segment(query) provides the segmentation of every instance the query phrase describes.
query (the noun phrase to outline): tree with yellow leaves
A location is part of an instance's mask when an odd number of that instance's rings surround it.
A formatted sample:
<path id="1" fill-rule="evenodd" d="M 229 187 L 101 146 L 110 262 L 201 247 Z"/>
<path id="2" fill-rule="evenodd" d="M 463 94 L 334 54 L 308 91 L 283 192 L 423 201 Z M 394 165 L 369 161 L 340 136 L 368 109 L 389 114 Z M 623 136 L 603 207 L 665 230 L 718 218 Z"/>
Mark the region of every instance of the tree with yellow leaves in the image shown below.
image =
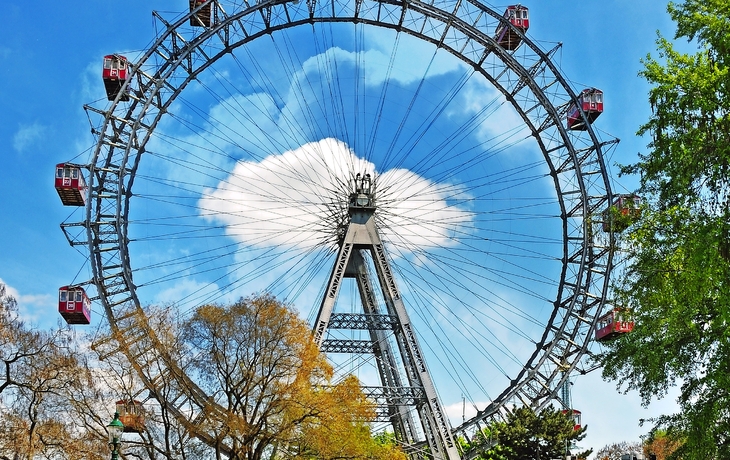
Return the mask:
<path id="1" fill-rule="evenodd" d="M 227 447 L 231 460 L 258 460 L 264 457 L 337 459 L 381 458 L 404 459 L 403 453 L 391 446 L 380 445 L 373 440 L 367 423 L 373 416 L 373 406 L 361 392 L 356 378 L 352 377 L 335 384 L 331 382 L 333 371 L 313 340 L 309 328 L 293 309 L 266 295 L 239 300 L 230 306 L 210 305 L 199 307 L 185 325 L 182 339 L 191 352 L 190 370 L 225 411 L 217 418 L 215 430 L 220 445 Z"/>
<path id="2" fill-rule="evenodd" d="M 644 445 L 644 451 L 646 459 L 663 460 L 667 460 L 674 457 L 672 456 L 682 444 L 682 440 L 675 437 L 673 437 L 663 430 L 653 430 L 650 434 Z"/>

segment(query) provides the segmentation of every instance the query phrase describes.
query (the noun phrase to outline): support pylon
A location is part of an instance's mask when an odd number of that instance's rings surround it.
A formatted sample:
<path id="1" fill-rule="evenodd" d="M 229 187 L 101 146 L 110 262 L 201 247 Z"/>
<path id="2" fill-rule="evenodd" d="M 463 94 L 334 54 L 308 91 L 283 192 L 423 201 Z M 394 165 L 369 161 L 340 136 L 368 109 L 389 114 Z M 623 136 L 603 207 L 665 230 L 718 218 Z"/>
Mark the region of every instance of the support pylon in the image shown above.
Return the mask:
<path id="1" fill-rule="evenodd" d="M 435 459 L 458 460 L 460 456 L 445 413 L 438 397 L 413 328 L 391 270 L 391 266 L 375 222 L 375 188 L 369 175 L 355 177 L 355 188 L 349 199 L 349 221 L 340 242 L 340 248 L 314 326 L 314 338 L 322 352 L 370 353 L 374 354 L 381 383 L 381 387 L 366 387 L 365 392 L 372 398 L 385 402 L 385 412 L 399 440 L 409 447 L 425 441 L 430 449 L 429 455 Z M 362 314 L 334 313 L 335 303 L 344 278 L 354 278 L 358 287 L 362 309 Z M 336 340 L 327 338 L 327 329 L 368 330 L 370 340 Z M 382 293 L 386 312 L 380 311 L 367 261 L 369 257 Z M 418 421 L 425 440 L 419 439 Z M 413 451 L 412 457 L 420 456 Z"/>

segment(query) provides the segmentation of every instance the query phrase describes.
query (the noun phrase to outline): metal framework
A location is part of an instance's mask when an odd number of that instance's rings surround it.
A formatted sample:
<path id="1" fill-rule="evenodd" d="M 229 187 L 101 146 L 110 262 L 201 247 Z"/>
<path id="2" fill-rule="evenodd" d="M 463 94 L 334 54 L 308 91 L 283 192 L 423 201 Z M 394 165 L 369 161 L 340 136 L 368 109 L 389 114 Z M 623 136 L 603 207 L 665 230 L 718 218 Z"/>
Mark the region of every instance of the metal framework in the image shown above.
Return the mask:
<path id="1" fill-rule="evenodd" d="M 384 407 L 399 439 L 406 445 L 414 445 L 423 440 L 417 437 L 412 413 L 407 408 L 415 408 L 433 458 L 459 459 L 459 454 L 446 415 L 435 389 L 420 346 L 392 271 L 385 248 L 375 222 L 375 186 L 368 175 L 362 177 L 358 173 L 349 202 L 349 220 L 314 326 L 314 337 L 321 350 L 330 353 L 369 353 L 375 355 L 385 401 Z M 330 326 L 339 289 L 345 277 L 355 278 L 364 314 L 358 318 L 351 315 L 335 317 Z M 332 327 L 342 329 L 358 329 L 363 326 L 370 332 L 370 341 L 346 341 L 327 339 L 325 332 Z M 373 283 L 364 259 L 369 255 L 374 266 L 379 286 L 385 301 L 387 315 L 380 315 L 378 304 L 373 297 Z M 398 352 L 394 351 L 388 338 L 383 332 L 392 329 Z M 398 372 L 402 367 L 405 375 Z"/>
<path id="2" fill-rule="evenodd" d="M 212 64 L 240 46 L 283 29 L 322 22 L 348 22 L 392 29 L 415 37 L 447 51 L 474 68 L 504 96 L 528 128 L 544 156 L 558 196 L 563 242 L 562 273 L 552 314 L 535 349 L 509 387 L 471 419 L 449 432 L 428 373 L 422 372 L 424 362 L 379 239 L 367 222 L 367 213 L 355 212 L 343 243 L 325 299 L 337 294 L 338 281 L 347 276 L 357 277 L 364 310 L 362 315 L 331 314 L 326 299 L 314 330 L 324 350 L 366 351 L 378 353 L 384 387 L 372 390 L 378 399 L 388 401 L 387 413 L 405 439 L 416 440 L 414 419 L 396 400 L 432 401 L 421 407 L 420 417 L 441 440 L 430 448 L 443 447 L 453 459 L 453 436 L 469 436 L 494 417 L 509 400 L 540 408 L 552 401 L 570 372 L 581 369 L 581 357 L 585 354 L 596 321 L 604 307 L 613 257 L 611 240 L 595 238 L 591 219 L 607 206 L 611 192 L 600 143 L 590 127 L 585 132 L 569 133 L 561 122 L 569 104 L 577 97 L 550 59 L 554 50 L 545 52 L 518 31 L 524 43 L 517 54 L 500 48 L 491 35 L 502 15 L 476 0 L 455 0 L 434 2 L 382 0 L 312 0 L 297 2 L 273 0 L 242 4 L 211 0 L 213 19 L 211 27 L 191 32 L 187 25 L 195 11 L 170 23 L 155 12 L 165 31 L 131 69 L 131 100 L 125 104 L 115 101 L 108 107 L 87 106 L 98 143 L 88 166 L 90 195 L 84 222 L 63 226 L 71 245 L 88 245 L 98 297 L 118 340 L 118 350 L 126 355 L 148 388 L 189 429 L 205 442 L 214 443 L 212 417 L 218 409 L 209 398 L 165 353 L 145 315 L 133 279 L 134 262 L 130 259 L 128 230 L 134 180 L 151 137 L 176 97 Z M 379 281 L 390 301 L 388 313 L 379 312 L 368 299 L 373 291 L 360 256 L 363 246 L 372 253 Z M 323 331 L 337 327 L 366 329 L 372 334 L 369 343 L 326 343 Z M 387 369 L 397 353 L 386 343 L 385 334 L 398 329 L 397 349 L 407 361 L 409 383 Z M 353 228 L 362 226 L 369 234 L 362 241 Z"/>

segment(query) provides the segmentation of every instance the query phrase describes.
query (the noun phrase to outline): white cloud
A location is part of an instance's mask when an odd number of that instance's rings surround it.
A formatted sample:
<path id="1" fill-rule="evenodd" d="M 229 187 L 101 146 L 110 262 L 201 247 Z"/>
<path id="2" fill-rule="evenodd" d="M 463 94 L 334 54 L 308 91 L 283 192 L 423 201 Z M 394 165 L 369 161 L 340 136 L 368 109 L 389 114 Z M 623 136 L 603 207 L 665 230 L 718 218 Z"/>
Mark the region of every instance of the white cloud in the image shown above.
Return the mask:
<path id="1" fill-rule="evenodd" d="M 9 295 L 15 298 L 18 302 L 18 306 L 23 307 L 35 307 L 48 304 L 54 301 L 56 297 L 46 294 L 21 294 L 18 290 L 11 286 L 9 286 L 0 278 L 0 284 L 5 284 L 6 292 Z"/>
<path id="2" fill-rule="evenodd" d="M 45 294 L 22 294 L 15 288 L 9 285 L 0 278 L 0 283 L 6 286 L 6 295 L 13 297 L 17 301 L 18 307 L 18 315 L 21 321 L 35 325 L 41 320 L 46 321 L 49 317 L 48 312 L 53 312 L 57 311 L 56 296 Z"/>
<path id="3" fill-rule="evenodd" d="M 224 223 L 227 227 L 229 235 L 241 243 L 248 245 L 299 245 L 318 238 L 323 228 L 321 218 L 328 213 L 331 206 L 337 206 L 341 198 L 329 196 L 331 192 L 340 188 L 349 180 L 349 172 L 352 168 L 365 171 L 373 167 L 360 160 L 343 144 L 333 139 L 326 139 L 319 142 L 307 144 L 298 149 L 266 157 L 261 161 L 242 161 L 237 163 L 230 175 L 214 188 L 205 190 L 199 202 L 200 212 L 206 220 Z M 272 235 L 263 241 L 261 235 Z"/>
<path id="4" fill-rule="evenodd" d="M 189 278 L 184 278 L 173 285 L 156 293 L 155 298 L 155 302 L 160 305 L 173 304 L 177 305 L 183 311 L 188 309 L 192 305 L 196 306 L 205 303 L 205 299 L 215 298 L 221 302 L 236 300 L 232 298 L 224 299 L 218 299 L 215 295 L 220 292 L 217 285 L 209 283 L 201 283 Z"/>
<path id="5" fill-rule="evenodd" d="M 387 233 L 396 234 L 411 245 L 423 248 L 453 244 L 450 232 L 470 223 L 471 215 L 467 210 L 448 205 L 447 197 L 458 193 L 458 188 L 449 184 L 436 184 L 407 170 L 395 169 L 378 174 L 373 164 L 356 156 L 343 142 L 329 138 L 277 155 L 270 155 L 259 162 L 245 161 L 237 163 L 230 175 L 215 187 L 205 191 L 199 202 L 200 212 L 207 221 L 226 224 L 227 234 L 242 244 L 261 247 L 272 246 L 306 246 L 335 230 L 329 222 L 333 213 L 345 221 L 346 205 L 342 200 L 352 192 L 352 182 L 356 173 L 369 174 L 375 177 L 377 202 L 382 204 L 388 219 Z"/>
<path id="6" fill-rule="evenodd" d="M 29 125 L 21 125 L 20 127 L 13 137 L 13 148 L 18 152 L 22 153 L 43 137 L 48 128 L 38 123 L 34 123 Z"/>
<path id="7" fill-rule="evenodd" d="M 469 401 L 463 401 L 461 402 L 453 403 L 445 406 L 444 409 L 449 419 L 452 428 L 460 425 L 465 421 L 469 420 L 476 416 L 478 410 L 482 410 L 488 406 L 489 402 L 479 402 L 473 403 Z"/>
<path id="8" fill-rule="evenodd" d="M 79 99 L 82 101 L 95 101 L 106 97 L 106 94 L 101 76 L 102 58 L 100 57 L 92 62 L 88 63 L 81 73 L 80 80 Z M 86 137 L 88 137 L 88 131 L 86 131 Z"/>
<path id="9" fill-rule="evenodd" d="M 514 108 L 494 86 L 483 78 L 470 78 L 459 92 L 454 101 L 449 107 L 447 114 L 452 120 L 466 120 L 475 116 L 477 120 L 477 127 L 474 134 L 479 141 L 490 143 L 496 150 L 501 146 L 520 143 L 531 136 L 529 130 Z M 539 152 L 534 146 L 530 149 L 536 156 Z M 511 149 L 510 153 L 520 150 Z"/>
<path id="10" fill-rule="evenodd" d="M 296 78 L 305 79 L 309 75 L 314 75 L 323 71 L 326 73 L 335 71 L 335 66 L 322 64 L 326 62 L 336 62 L 338 71 L 341 66 L 359 66 L 358 71 L 367 86 L 379 86 L 387 80 L 405 85 L 412 84 L 424 78 L 430 78 L 458 70 L 462 67 L 461 62 L 442 51 L 434 55 L 433 47 L 422 42 L 408 41 L 406 45 L 400 46 L 395 53 L 395 58 L 391 57 L 393 45 L 392 41 L 374 40 L 374 48 L 357 52 L 347 51 L 337 47 L 333 47 L 322 53 L 305 60 L 302 66 L 302 70 L 297 74 Z M 328 78 L 334 78 L 334 75 L 327 75 Z"/>
<path id="11" fill-rule="evenodd" d="M 444 50 L 437 50 L 432 44 L 408 35 L 378 28 L 366 28 L 366 41 L 381 58 L 374 60 L 375 54 L 367 54 L 363 60 L 368 67 L 374 67 L 373 63 L 385 69 L 392 64 L 393 68 L 390 73 L 390 78 L 404 84 L 412 83 L 424 77 L 430 78 L 466 68 L 466 64 Z"/>

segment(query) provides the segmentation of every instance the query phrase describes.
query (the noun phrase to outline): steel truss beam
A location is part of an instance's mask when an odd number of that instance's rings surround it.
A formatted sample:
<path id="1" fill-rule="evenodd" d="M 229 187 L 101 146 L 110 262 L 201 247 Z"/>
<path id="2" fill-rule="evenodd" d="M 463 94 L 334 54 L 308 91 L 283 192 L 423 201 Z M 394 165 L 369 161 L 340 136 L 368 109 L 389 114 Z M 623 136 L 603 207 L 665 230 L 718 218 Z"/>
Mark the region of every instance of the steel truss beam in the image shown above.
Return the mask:
<path id="1" fill-rule="evenodd" d="M 383 385 L 381 400 L 386 402 L 395 427 L 411 426 L 412 420 L 405 410 L 402 406 L 410 406 L 418 413 L 425 439 L 434 457 L 452 460 L 461 458 L 445 413 L 438 397 L 395 279 L 375 222 L 374 195 L 369 195 L 369 205 L 357 206 L 355 198 L 363 193 L 356 180 L 355 192 L 350 200 L 349 214 L 350 218 L 315 322 L 314 336 L 322 351 L 348 353 L 378 353 L 385 349 L 387 359 L 392 360 L 392 352 L 381 326 L 372 321 L 376 318 L 396 319 L 396 324 L 390 324 L 398 350 L 397 358 L 405 371 L 408 387 L 396 386 L 397 373 L 392 372 L 393 366 L 388 369 L 379 368 Z M 364 314 L 357 316 L 362 322 L 343 322 L 344 316 L 333 315 L 336 302 L 342 282 L 346 276 L 357 278 Z M 326 339 L 326 334 L 333 316 L 340 320 L 337 325 L 341 330 L 347 325 L 366 326 L 370 332 L 371 340 L 336 340 Z M 372 290 L 365 258 L 367 254 L 371 257 L 388 315 L 377 315 L 377 305 L 371 295 Z M 409 404 L 402 398 L 405 393 L 412 395 L 417 394 L 424 397 L 406 399 Z M 405 438 L 401 440 L 409 444 L 423 440 Z M 382 353 L 377 361 L 382 362 Z"/>

